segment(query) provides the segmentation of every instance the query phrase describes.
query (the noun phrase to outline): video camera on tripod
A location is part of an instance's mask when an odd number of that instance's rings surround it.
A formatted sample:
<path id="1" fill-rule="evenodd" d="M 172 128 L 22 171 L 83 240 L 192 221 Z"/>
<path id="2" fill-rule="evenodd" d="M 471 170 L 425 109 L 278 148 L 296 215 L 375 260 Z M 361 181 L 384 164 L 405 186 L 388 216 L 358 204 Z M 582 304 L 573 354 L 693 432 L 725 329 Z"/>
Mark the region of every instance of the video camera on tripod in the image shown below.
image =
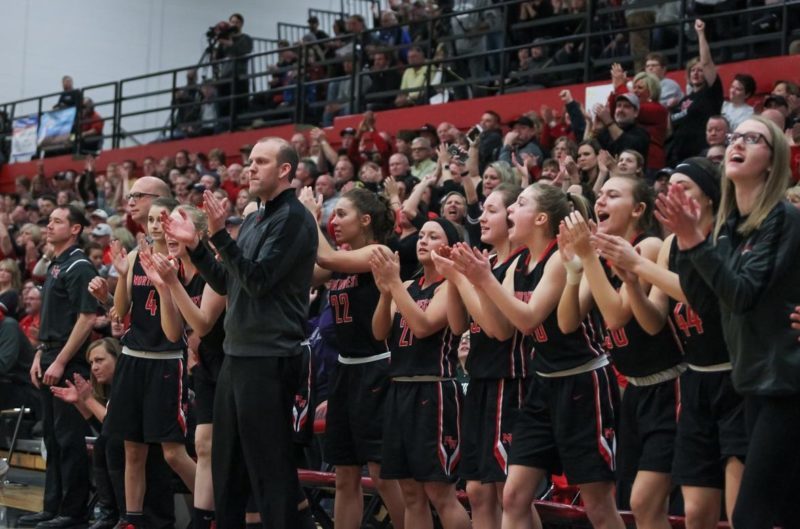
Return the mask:
<path id="1" fill-rule="evenodd" d="M 227 21 L 219 21 L 216 25 L 209 27 L 206 33 L 206 37 L 210 40 L 224 39 L 230 36 L 235 33 L 237 28 L 231 24 Z"/>

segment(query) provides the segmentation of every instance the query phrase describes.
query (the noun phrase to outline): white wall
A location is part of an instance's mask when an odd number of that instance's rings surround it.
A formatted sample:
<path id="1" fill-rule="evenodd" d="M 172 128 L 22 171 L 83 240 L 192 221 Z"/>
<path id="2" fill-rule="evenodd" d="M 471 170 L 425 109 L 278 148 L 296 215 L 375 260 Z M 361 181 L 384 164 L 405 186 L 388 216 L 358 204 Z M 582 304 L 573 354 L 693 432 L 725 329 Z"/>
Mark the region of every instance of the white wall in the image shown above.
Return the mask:
<path id="1" fill-rule="evenodd" d="M 278 22 L 305 23 L 308 7 L 338 11 L 340 0 L 230 0 L 223 2 L 212 0 L 0 0 L 0 13 L 4 22 L 0 37 L 0 50 L 4 50 L 0 69 L 0 103 L 56 92 L 61 90 L 60 80 L 63 74 L 72 75 L 78 88 L 193 64 L 199 59 L 205 44 L 204 33 L 208 27 L 236 12 L 241 12 L 245 18 L 245 32 L 258 37 L 276 38 Z M 142 83 L 142 91 L 169 87 L 160 82 Z M 145 126 L 158 126 L 165 119 L 153 115 Z M 92 96 L 97 101 L 113 94 L 97 92 Z M 110 111 L 99 108 L 100 113 L 108 115 Z M 150 106 L 154 102 L 141 102 Z"/>

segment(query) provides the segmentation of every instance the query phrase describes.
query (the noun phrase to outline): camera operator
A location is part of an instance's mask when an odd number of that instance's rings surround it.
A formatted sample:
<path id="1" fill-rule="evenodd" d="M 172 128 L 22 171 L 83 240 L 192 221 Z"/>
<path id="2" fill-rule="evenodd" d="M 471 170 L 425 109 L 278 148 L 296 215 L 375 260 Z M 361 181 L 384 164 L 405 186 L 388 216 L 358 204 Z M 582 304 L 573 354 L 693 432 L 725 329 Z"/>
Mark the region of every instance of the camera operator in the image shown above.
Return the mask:
<path id="1" fill-rule="evenodd" d="M 230 114 L 231 120 L 235 120 L 235 116 L 247 109 L 248 87 L 248 61 L 245 57 L 253 51 L 253 42 L 250 36 L 242 32 L 244 21 L 243 15 L 235 13 L 230 16 L 227 24 L 221 23 L 212 28 L 217 39 L 214 60 L 232 59 L 219 65 L 217 91 L 220 98 L 234 96 L 233 100 L 220 101 L 219 107 L 222 115 Z"/>

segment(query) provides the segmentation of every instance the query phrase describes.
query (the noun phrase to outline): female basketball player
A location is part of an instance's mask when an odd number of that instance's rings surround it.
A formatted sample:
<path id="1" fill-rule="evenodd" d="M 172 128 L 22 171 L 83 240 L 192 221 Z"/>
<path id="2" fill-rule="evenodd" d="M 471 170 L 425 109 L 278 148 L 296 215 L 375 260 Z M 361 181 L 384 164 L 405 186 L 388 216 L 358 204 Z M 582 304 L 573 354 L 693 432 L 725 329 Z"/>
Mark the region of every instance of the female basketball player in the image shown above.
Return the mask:
<path id="1" fill-rule="evenodd" d="M 467 328 L 466 314 L 463 310 L 455 328 L 448 324 L 447 290 L 450 286 L 436 270 L 431 254 L 462 239 L 454 225 L 444 218 L 425 222 L 420 231 L 417 247 L 417 255 L 423 273 L 404 283 L 400 276 L 399 257 L 383 248 L 375 248 L 371 258 L 372 272 L 381 295 L 371 323 L 375 338 L 389 340 L 391 353 L 390 373 L 392 378 L 385 411 L 381 477 L 399 480 L 405 502 L 405 527 L 433 529 L 430 504 L 435 508 L 444 529 L 466 529 L 470 527 L 470 518 L 456 496 L 457 467 L 460 457 L 460 428 L 461 389 L 455 378 L 459 337 Z"/>
<path id="2" fill-rule="evenodd" d="M 372 317 L 380 295 L 371 273 L 369 259 L 374 248 L 383 245 L 394 227 L 394 215 L 386 199 L 368 190 L 356 188 L 343 194 L 336 205 L 332 222 L 337 244 L 349 246 L 349 251 L 335 251 L 320 229 L 315 285 L 330 280 L 329 299 L 335 322 L 340 355 L 333 388 L 328 400 L 326 422 L 325 459 L 336 466 L 336 490 L 334 509 L 335 526 L 344 529 L 355 529 L 360 526 L 363 513 L 363 495 L 361 487 L 361 467 L 366 464 L 373 482 L 387 507 L 393 524 L 402 527 L 404 508 L 401 492 L 396 481 L 381 479 L 380 470 L 384 402 L 388 388 L 389 354 L 385 340 L 373 337 L 371 326 Z M 318 219 L 322 198 L 314 200 L 311 188 L 301 191 L 301 200 Z"/>

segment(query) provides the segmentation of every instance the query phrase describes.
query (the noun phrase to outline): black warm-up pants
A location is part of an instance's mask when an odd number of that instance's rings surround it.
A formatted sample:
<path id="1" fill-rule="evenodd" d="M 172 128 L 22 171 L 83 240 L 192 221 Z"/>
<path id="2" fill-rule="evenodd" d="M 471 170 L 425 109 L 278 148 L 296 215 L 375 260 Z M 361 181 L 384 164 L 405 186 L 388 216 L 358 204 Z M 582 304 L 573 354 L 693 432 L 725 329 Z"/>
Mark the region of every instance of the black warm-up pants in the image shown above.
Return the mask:
<path id="1" fill-rule="evenodd" d="M 49 386 L 41 385 L 42 405 L 43 435 L 47 453 L 43 510 L 50 513 L 79 518 L 85 517 L 90 486 L 90 463 L 86 446 L 85 437 L 89 432 L 88 425 L 76 407 L 57 398 L 51 392 Z M 63 376 L 58 385 L 63 387 L 65 379 L 72 381 L 75 374 L 79 372 L 84 378 L 89 379 L 88 368 L 84 365 L 70 362 L 65 368 Z M 44 374 L 50 365 L 42 361 L 41 369 Z"/>
<path id="2" fill-rule="evenodd" d="M 272 529 L 293 529 L 297 527 L 297 513 L 299 482 L 292 455 L 291 411 L 302 361 L 301 355 L 288 358 L 268 357 L 238 357 L 226 355 L 218 378 L 214 406 L 212 466 L 217 526 L 229 529 L 244 528 L 247 499 L 251 491 L 260 513 L 263 525 Z"/>
<path id="3" fill-rule="evenodd" d="M 733 525 L 738 529 L 770 529 L 777 525 L 789 529 L 800 528 L 800 438 L 800 395 L 793 396 L 767 397 L 745 396 L 745 415 L 750 438 L 743 477 L 733 516 Z"/>

